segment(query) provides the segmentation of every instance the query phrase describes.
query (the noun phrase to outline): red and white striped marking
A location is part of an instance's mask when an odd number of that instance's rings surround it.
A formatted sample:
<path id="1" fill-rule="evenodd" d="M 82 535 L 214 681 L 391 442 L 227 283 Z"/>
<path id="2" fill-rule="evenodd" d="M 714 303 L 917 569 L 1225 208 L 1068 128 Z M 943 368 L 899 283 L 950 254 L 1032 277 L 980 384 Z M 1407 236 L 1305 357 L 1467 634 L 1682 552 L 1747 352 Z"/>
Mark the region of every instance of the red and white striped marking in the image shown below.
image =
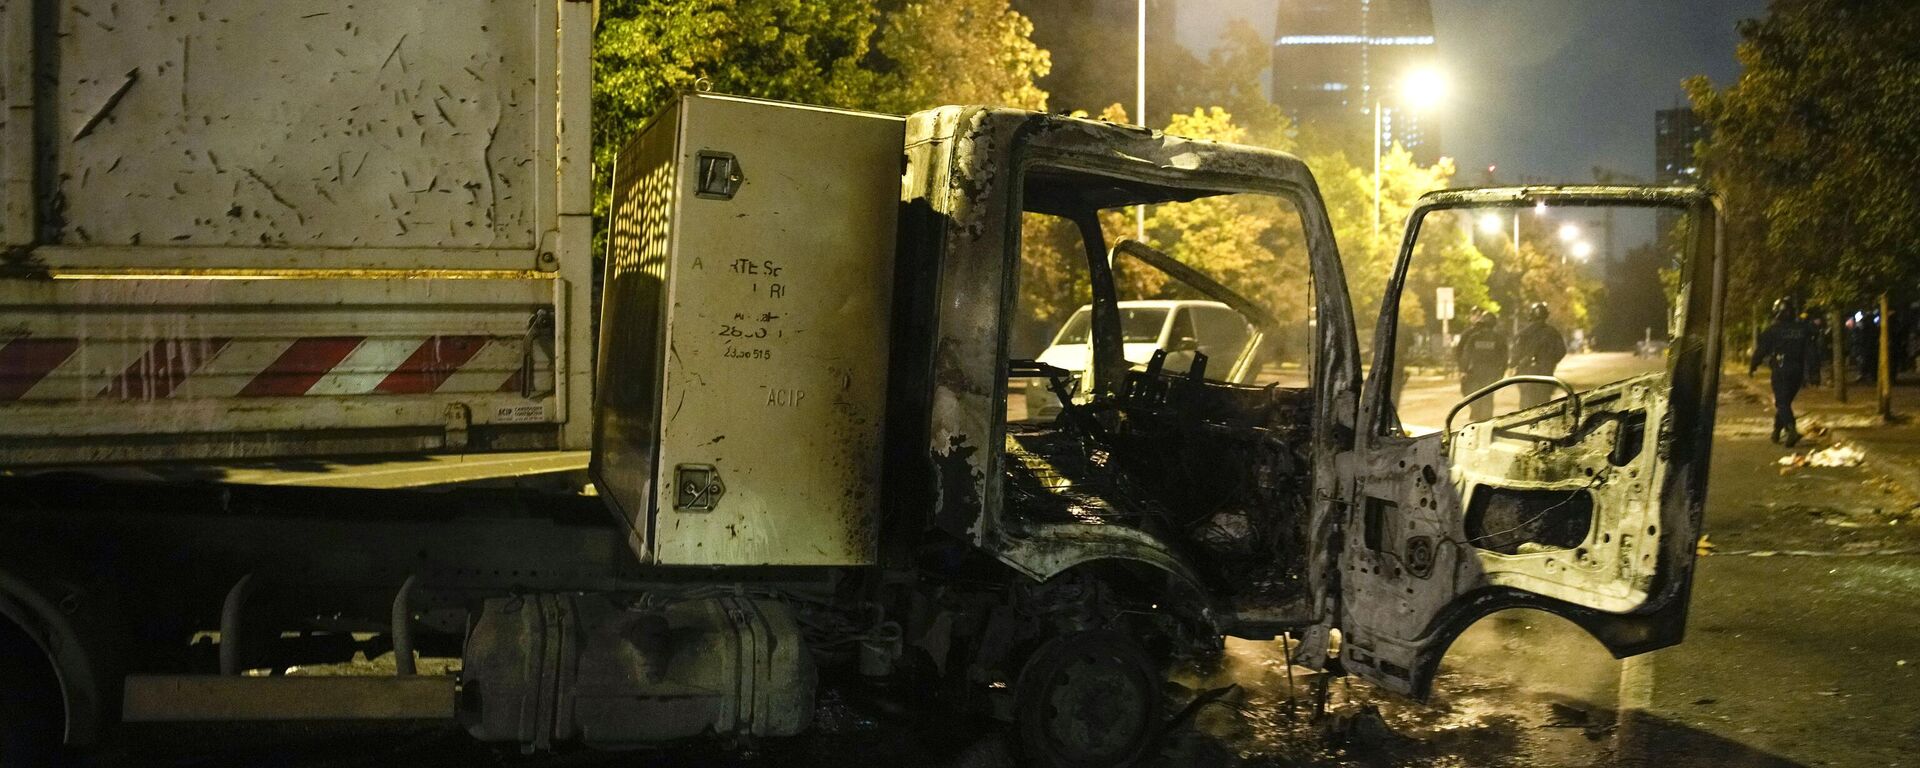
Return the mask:
<path id="1" fill-rule="evenodd" d="M 439 335 L 422 338 L 317 337 L 242 340 L 222 337 L 87 341 L 71 338 L 18 338 L 0 342 L 0 401 L 143 400 L 194 398 L 518 392 L 523 378 L 521 339 L 468 335 Z"/>

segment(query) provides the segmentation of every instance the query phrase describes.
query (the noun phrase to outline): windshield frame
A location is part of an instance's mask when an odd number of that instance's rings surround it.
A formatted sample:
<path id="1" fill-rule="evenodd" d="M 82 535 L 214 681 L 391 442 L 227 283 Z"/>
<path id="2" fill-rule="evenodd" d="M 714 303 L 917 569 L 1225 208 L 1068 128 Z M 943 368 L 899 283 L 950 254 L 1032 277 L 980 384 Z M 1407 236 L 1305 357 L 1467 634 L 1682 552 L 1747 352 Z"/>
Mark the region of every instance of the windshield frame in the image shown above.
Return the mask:
<path id="1" fill-rule="evenodd" d="M 1550 209 L 1575 207 L 1664 209 L 1687 215 L 1690 221 L 1684 247 L 1692 251 L 1696 259 L 1713 255 L 1699 252 L 1702 236 L 1713 237 L 1703 229 L 1718 226 L 1717 201 L 1705 188 L 1689 186 L 1559 186 L 1547 187 L 1479 188 L 1430 192 L 1422 196 L 1410 214 L 1375 324 L 1371 364 L 1362 386 L 1361 405 L 1363 419 L 1370 409 L 1373 413 L 1371 423 L 1364 423 L 1360 433 L 1369 441 L 1400 435 L 1399 419 L 1379 371 L 1394 370 L 1393 334 L 1398 332 L 1399 309 L 1406 285 L 1406 278 L 1428 214 L 1463 209 L 1521 209 L 1543 205 Z M 1678 314 L 1669 320 L 1672 328 L 1685 329 L 1688 319 L 1685 315 L 1696 285 L 1684 280 L 1672 302 Z M 1667 375 L 1671 375 L 1675 361 L 1668 360 Z"/>

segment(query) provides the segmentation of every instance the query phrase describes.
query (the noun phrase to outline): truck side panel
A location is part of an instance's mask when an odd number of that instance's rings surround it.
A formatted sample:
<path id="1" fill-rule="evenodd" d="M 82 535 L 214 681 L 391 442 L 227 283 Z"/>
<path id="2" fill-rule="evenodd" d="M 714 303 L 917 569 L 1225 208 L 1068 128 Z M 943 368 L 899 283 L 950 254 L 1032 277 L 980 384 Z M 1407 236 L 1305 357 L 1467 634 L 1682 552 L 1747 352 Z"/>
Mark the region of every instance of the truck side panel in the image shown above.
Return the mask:
<path id="1" fill-rule="evenodd" d="M 662 565 L 861 565 L 876 558 L 891 304 L 904 124 L 899 118 L 712 95 L 689 95 L 642 132 L 621 156 L 616 182 L 607 291 L 595 482 L 631 526 L 637 556 Z"/>
<path id="2" fill-rule="evenodd" d="M 589 4 L 562 0 L 502 3 L 483 0 L 306 8 L 232 0 L 204 0 L 160 5 L 89 0 L 57 4 L 12 0 L 0 4 L 5 17 L 4 137 L 0 277 L 0 465 L 432 450 L 584 448 L 590 391 L 590 176 L 587 124 Z"/>

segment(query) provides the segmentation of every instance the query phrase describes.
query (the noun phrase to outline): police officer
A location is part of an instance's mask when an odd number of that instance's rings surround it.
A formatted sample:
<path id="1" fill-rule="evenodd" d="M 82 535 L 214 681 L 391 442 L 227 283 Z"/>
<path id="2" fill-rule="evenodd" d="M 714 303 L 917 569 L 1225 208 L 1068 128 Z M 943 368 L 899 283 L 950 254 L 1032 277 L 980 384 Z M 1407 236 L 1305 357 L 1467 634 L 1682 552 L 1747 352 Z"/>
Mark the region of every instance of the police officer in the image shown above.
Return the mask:
<path id="1" fill-rule="evenodd" d="M 1549 310 L 1546 304 L 1536 302 L 1529 307 L 1527 324 L 1519 331 L 1512 349 L 1514 370 L 1517 375 L 1553 375 L 1559 362 L 1567 355 L 1567 347 L 1559 331 L 1548 322 Z M 1557 388 L 1544 384 L 1525 384 L 1520 386 L 1520 404 L 1523 409 L 1542 404 L 1552 397 Z"/>
<path id="2" fill-rule="evenodd" d="M 1503 378 L 1508 366 L 1508 340 L 1499 328 L 1497 315 L 1476 308 L 1470 326 L 1461 336 L 1455 348 L 1456 363 L 1461 373 L 1461 394 L 1469 394 Z M 1481 421 L 1492 417 L 1494 408 L 1493 396 L 1489 395 L 1473 402 L 1469 408 L 1472 421 Z"/>
<path id="3" fill-rule="evenodd" d="M 1793 401 L 1803 384 L 1808 357 L 1813 346 L 1813 332 L 1804 321 L 1800 320 L 1793 304 L 1787 297 L 1774 301 L 1772 321 L 1760 336 L 1749 364 L 1749 376 L 1764 361 L 1769 367 L 1774 400 L 1775 414 L 1771 439 L 1791 447 L 1801 439 L 1792 407 Z"/>

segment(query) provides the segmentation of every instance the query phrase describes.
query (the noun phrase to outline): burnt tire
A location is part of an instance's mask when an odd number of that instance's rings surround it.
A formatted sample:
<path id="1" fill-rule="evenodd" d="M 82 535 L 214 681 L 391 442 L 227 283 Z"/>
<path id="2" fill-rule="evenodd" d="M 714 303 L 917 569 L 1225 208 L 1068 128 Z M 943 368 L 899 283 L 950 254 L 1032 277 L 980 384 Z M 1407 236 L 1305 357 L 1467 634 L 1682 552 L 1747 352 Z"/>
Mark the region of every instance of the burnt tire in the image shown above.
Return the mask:
<path id="1" fill-rule="evenodd" d="M 25 632 L 4 618 L 0 618 L 0 768 L 35 768 L 70 764 L 70 757 L 63 745 L 65 712 L 59 682 L 45 653 Z"/>
<path id="2" fill-rule="evenodd" d="M 1015 729 L 1021 763 L 1036 768 L 1100 768 L 1136 765 L 1157 741 L 1164 711 L 1162 670 L 1136 641 L 1120 633 L 1100 630 L 1074 633 L 1051 638 L 1034 651 L 1023 668 L 1015 689 Z"/>

